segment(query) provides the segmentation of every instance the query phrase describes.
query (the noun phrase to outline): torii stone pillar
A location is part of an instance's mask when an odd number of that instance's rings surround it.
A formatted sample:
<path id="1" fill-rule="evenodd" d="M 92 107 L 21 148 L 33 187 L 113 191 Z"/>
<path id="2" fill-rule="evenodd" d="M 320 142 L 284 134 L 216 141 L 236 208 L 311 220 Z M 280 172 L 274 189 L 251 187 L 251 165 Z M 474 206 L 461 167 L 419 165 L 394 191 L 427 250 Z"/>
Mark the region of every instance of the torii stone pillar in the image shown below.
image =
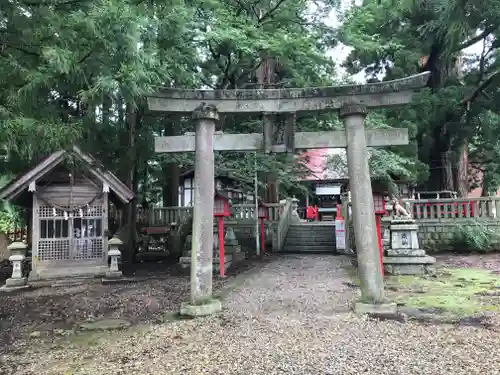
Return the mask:
<path id="1" fill-rule="evenodd" d="M 378 245 L 372 189 L 368 162 L 369 158 L 365 134 L 364 121 L 367 111 L 365 106 L 353 104 L 345 104 L 340 110 L 340 117 L 344 120 L 347 143 L 347 157 L 349 184 L 352 200 L 352 210 L 354 227 L 361 289 L 364 302 L 381 305 L 384 301 L 384 289 L 382 272 L 378 249 Z M 356 308 L 363 308 L 358 304 Z"/>
<path id="2" fill-rule="evenodd" d="M 214 181 L 214 160 L 213 141 L 215 130 L 215 123 L 219 117 L 215 106 L 202 104 L 194 110 L 192 117 L 196 123 L 195 146 L 195 174 L 193 219 L 192 234 L 191 263 L 191 302 L 181 306 L 181 315 L 198 316 L 210 315 L 221 310 L 221 302 L 212 298 L 212 278 L 213 256 L 214 194 L 215 190 Z"/>

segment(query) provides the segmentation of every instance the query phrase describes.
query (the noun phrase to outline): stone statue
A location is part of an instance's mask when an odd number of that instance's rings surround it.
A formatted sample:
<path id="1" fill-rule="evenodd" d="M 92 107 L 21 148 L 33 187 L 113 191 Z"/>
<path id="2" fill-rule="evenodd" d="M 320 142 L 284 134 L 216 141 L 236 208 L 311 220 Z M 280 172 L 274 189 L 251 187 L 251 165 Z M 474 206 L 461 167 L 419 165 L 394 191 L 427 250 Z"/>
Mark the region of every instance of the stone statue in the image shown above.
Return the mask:
<path id="1" fill-rule="evenodd" d="M 392 201 L 392 214 L 393 218 L 411 218 L 411 214 L 409 212 L 409 206 L 408 201 L 404 203 L 406 207 L 403 207 L 400 200 L 393 198 Z"/>

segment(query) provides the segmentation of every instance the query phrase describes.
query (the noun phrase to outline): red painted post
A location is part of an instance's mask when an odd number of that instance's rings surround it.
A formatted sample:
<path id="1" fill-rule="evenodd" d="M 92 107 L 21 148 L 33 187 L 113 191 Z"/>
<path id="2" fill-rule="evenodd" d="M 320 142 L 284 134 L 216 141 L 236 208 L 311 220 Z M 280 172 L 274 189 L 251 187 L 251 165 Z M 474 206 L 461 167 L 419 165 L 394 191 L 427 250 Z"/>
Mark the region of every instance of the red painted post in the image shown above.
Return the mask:
<path id="1" fill-rule="evenodd" d="M 224 238 L 224 228 L 223 217 L 219 215 L 218 219 L 218 223 L 219 251 L 219 257 L 220 271 L 220 275 L 221 277 L 225 277 L 225 271 L 224 267 L 225 261 Z"/>
<path id="2" fill-rule="evenodd" d="M 383 254 L 383 247 L 381 229 L 381 217 L 378 215 L 376 215 L 376 226 L 378 245 L 379 249 L 379 253 L 381 268 L 382 276 L 384 276 Z"/>
<path id="3" fill-rule="evenodd" d="M 261 249 L 261 254 L 264 255 L 265 253 L 265 239 L 264 222 L 265 218 L 260 218 L 260 233 L 261 239 L 260 243 Z"/>

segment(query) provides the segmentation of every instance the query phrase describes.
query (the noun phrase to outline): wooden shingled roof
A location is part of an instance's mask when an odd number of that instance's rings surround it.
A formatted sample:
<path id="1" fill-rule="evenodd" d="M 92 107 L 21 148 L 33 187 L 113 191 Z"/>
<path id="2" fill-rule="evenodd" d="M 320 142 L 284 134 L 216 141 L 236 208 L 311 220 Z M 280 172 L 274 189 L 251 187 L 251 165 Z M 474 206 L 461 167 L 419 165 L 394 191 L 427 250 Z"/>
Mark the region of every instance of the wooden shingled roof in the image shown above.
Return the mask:
<path id="1" fill-rule="evenodd" d="M 40 179 L 48 174 L 52 171 L 70 156 L 76 157 L 93 177 L 102 182 L 107 184 L 116 197 L 124 204 L 129 203 L 136 195 L 112 173 L 106 170 L 95 158 L 88 154 L 83 152 L 78 146 L 73 146 L 70 151 L 62 150 L 58 151 L 43 159 L 35 166 L 30 169 L 26 172 L 18 176 L 0 190 L 0 200 L 14 200 L 27 190 L 29 184 Z"/>

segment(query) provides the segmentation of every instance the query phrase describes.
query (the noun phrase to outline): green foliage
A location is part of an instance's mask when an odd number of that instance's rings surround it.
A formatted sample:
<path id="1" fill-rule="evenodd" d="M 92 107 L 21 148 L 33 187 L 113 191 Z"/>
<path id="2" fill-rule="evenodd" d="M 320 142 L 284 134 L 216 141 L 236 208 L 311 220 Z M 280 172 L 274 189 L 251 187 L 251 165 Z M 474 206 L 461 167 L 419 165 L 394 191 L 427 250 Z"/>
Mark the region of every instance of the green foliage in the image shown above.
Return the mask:
<path id="1" fill-rule="evenodd" d="M 489 156 L 495 154 L 497 139 L 491 131 L 497 127 L 495 117 L 484 112 L 499 112 L 495 105 L 499 91 L 494 80 L 486 88 L 487 94 L 475 96 L 469 105 L 462 103 L 488 76 L 498 71 L 498 44 L 496 37 L 500 24 L 500 4 L 497 0 L 492 2 L 431 0 L 423 2 L 404 1 L 395 6 L 392 0 L 369 0 L 351 8 L 346 14 L 338 34 L 339 40 L 353 48 L 344 66 L 351 74 L 364 70 L 368 80 L 376 81 L 398 78 L 415 73 L 424 68 L 432 72 L 428 90 L 419 95 L 414 104 L 403 109 L 385 111 L 386 123 L 392 126 L 406 125 L 410 130 L 414 159 L 418 159 L 421 164 L 415 180 L 420 183 L 428 181 L 424 185 L 432 190 L 446 189 L 456 190 L 465 195 L 469 187 L 458 174 L 461 168 L 467 170 L 465 160 L 461 158 L 465 150 L 471 153 L 469 160 L 484 171 L 486 190 L 490 191 L 497 188 L 488 185 L 495 184 L 500 180 L 495 160 Z M 480 56 L 465 56 L 462 51 L 478 42 L 485 44 Z M 397 151 L 410 157 L 409 152 L 401 149 Z M 427 165 L 428 173 L 421 169 L 422 165 Z M 447 178 L 448 171 L 452 171 L 453 176 Z M 426 63 L 423 57 L 429 57 Z"/>
<path id="2" fill-rule="evenodd" d="M 369 161 L 370 173 L 372 180 L 385 187 L 390 194 L 398 194 L 397 183 L 404 183 L 413 185 L 423 181 L 427 178 L 427 166 L 416 160 L 416 148 L 405 147 L 377 148 L 373 148 L 369 150 Z M 386 113 L 382 111 L 371 111 L 366 119 L 366 127 L 369 129 L 384 129 L 391 128 L 391 122 L 387 117 Z M 340 175 L 347 175 L 347 160 L 345 154 L 339 154 L 329 156 L 327 163 L 327 168 L 334 171 Z M 412 133 L 411 123 L 408 121 L 394 125 L 400 127 L 409 127 L 409 133 Z"/>
<path id="3" fill-rule="evenodd" d="M 154 136 L 179 134 L 194 130 L 190 120 L 167 115 L 154 116 L 148 112 L 144 97 L 162 87 L 200 88 L 204 87 L 227 88 L 253 87 L 256 83 L 256 72 L 263 57 L 268 56 L 279 61 L 272 80 L 282 87 L 331 84 L 334 80 L 335 64 L 327 54 L 328 49 L 336 44 L 335 31 L 324 22 L 338 2 L 333 0 L 316 3 L 312 12 L 309 2 L 303 0 L 267 1 L 232 0 L 188 1 L 82 0 L 67 2 L 6 2 L 0 11 L 0 71 L 5 78 L 0 83 L 0 144 L 3 157 L 0 161 L 0 173 L 18 173 L 49 153 L 76 143 L 93 154 L 138 192 L 139 197 L 159 201 L 161 187 L 166 185 L 168 170 L 166 164 L 174 162 L 187 168 L 193 165 L 192 155 L 156 155 L 152 146 Z M 285 186 L 296 186 L 300 172 L 292 170 L 286 157 L 259 155 L 259 172 L 276 172 Z M 252 156 L 232 153 L 217 154 L 218 167 L 240 171 L 241 176 L 253 178 Z M 261 131 L 262 118 L 226 117 L 223 126 L 224 132 Z M 299 118 L 297 128 L 311 130 L 327 128 L 333 123 L 332 116 L 323 114 L 313 117 Z M 172 131 L 174 121 L 177 129 Z"/>
<path id="4" fill-rule="evenodd" d="M 15 208 L 15 207 L 4 202 L 0 211 L 0 232 L 7 233 L 13 230 L 21 227 L 22 223 L 21 215 Z"/>
<path id="5" fill-rule="evenodd" d="M 454 252 L 471 252 L 486 253 L 497 250 L 500 245 L 500 235 L 496 229 L 489 226 L 482 221 L 476 220 L 475 222 L 455 226 L 453 231 L 450 246 Z"/>

